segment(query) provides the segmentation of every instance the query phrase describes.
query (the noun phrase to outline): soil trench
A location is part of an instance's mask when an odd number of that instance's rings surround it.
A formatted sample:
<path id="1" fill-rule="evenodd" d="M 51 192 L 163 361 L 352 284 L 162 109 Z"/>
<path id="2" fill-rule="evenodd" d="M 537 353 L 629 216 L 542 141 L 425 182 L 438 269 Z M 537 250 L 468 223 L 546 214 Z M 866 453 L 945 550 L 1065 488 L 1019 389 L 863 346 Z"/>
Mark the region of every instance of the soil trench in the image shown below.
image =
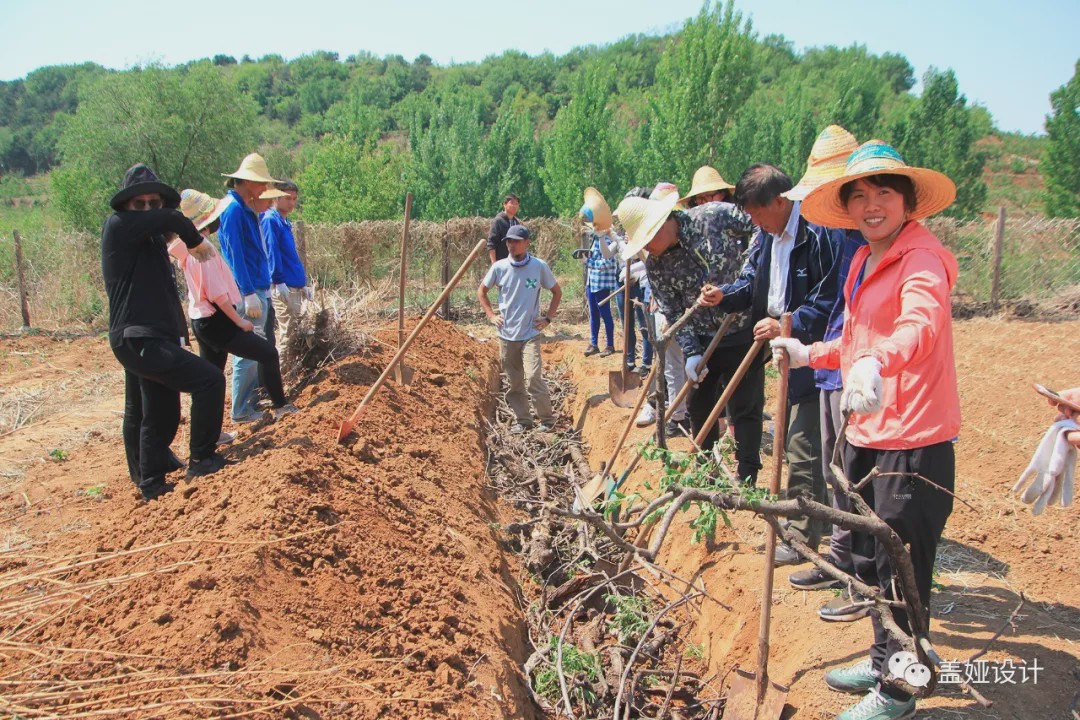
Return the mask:
<path id="1" fill-rule="evenodd" d="M 498 373 L 493 349 L 436 320 L 422 332 L 407 362 L 418 371 L 411 389 L 388 384 L 371 403 L 346 446 L 335 443 L 339 422 L 352 411 L 391 356 L 397 340 L 393 329 L 376 335 L 363 351 L 325 369 L 296 399 L 300 413 L 241 434 L 230 455 L 241 462 L 149 504 L 136 502 L 116 428 L 55 462 L 36 462 L 2 499 L 7 541 L 0 592 L 0 665 L 7 711 L 33 717 L 110 709 L 125 717 L 199 717 L 232 715 L 356 718 L 530 718 L 535 714 L 520 671 L 527 654 L 513 571 L 492 534 L 500 512 L 485 482 L 481 426 Z M 105 370 L 111 359 L 95 347 Z"/>

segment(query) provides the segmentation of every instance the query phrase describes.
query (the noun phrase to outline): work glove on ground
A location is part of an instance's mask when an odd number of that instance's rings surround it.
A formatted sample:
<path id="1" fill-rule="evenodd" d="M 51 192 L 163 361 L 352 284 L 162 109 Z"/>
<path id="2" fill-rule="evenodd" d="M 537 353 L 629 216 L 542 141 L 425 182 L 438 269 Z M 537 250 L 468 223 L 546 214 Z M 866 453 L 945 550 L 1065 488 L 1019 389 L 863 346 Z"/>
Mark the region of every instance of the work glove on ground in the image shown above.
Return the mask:
<path id="1" fill-rule="evenodd" d="M 1032 505 L 1032 515 L 1040 515 L 1049 504 L 1059 503 L 1064 507 L 1071 504 L 1074 492 L 1074 479 L 1077 460 L 1077 450 L 1067 440 L 1068 434 L 1080 428 L 1076 421 L 1065 419 L 1052 424 L 1037 447 L 1029 463 L 1012 489 L 1015 494 L 1027 485 L 1020 495 L 1021 502 Z"/>
<path id="2" fill-rule="evenodd" d="M 789 369 L 795 369 L 809 366 L 809 346 L 805 345 L 795 338 L 791 338 L 777 337 L 772 339 L 770 342 L 774 362 L 779 363 L 782 358 L 781 356 L 782 352 L 786 351 L 789 359 Z"/>
<path id="3" fill-rule="evenodd" d="M 189 253 L 200 262 L 205 262 L 218 255 L 214 247 L 208 240 L 204 239 L 200 244 L 193 248 L 189 248 Z"/>
<path id="4" fill-rule="evenodd" d="M 708 368 L 703 362 L 703 355 L 693 355 L 686 359 L 685 370 L 686 374 L 690 381 L 696 384 L 701 382 L 708 373 Z"/>
<path id="5" fill-rule="evenodd" d="M 882 391 L 881 363 L 873 357 L 864 357 L 854 362 L 844 382 L 844 386 L 841 397 L 841 411 L 845 414 L 849 412 L 867 415 L 880 411 Z"/>
<path id="6" fill-rule="evenodd" d="M 277 284 L 273 285 L 273 291 L 275 295 L 279 298 L 283 300 L 288 300 L 288 289 L 287 285 L 283 283 Z"/>
<path id="7" fill-rule="evenodd" d="M 248 319 L 257 320 L 262 317 L 262 307 L 258 295 L 253 293 L 243 297 L 244 309 L 244 314 Z"/>
<path id="8" fill-rule="evenodd" d="M 314 301 L 314 291 L 312 285 L 308 285 L 303 288 L 303 294 L 305 299 L 309 301 Z"/>

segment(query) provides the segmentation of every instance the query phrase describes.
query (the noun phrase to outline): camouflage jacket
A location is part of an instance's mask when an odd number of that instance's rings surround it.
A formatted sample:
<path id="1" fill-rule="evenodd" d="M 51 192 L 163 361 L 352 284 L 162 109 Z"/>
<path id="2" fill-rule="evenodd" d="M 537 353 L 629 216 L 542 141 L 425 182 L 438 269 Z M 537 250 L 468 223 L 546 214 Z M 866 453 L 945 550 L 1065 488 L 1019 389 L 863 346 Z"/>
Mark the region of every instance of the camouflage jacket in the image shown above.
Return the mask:
<path id="1" fill-rule="evenodd" d="M 739 276 L 754 228 L 748 214 L 727 202 L 712 202 L 684 211 L 676 211 L 679 241 L 660 256 L 649 255 L 645 263 L 648 277 L 659 308 L 669 322 L 673 323 L 696 301 L 704 284 L 719 286 L 733 282 Z M 687 357 L 701 354 L 721 323 L 724 313 L 716 308 L 703 308 L 696 312 L 675 338 Z M 724 346 L 749 342 L 751 327 L 749 313 L 742 312 L 720 345 Z"/>

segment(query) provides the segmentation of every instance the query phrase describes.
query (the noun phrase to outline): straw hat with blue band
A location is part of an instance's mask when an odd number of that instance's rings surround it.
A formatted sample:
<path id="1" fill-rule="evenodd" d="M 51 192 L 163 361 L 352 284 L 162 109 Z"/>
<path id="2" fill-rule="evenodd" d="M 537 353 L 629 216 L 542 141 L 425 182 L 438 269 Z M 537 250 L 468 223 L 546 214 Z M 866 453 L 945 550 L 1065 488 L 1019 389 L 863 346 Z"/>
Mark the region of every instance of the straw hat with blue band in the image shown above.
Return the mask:
<path id="1" fill-rule="evenodd" d="M 635 197 L 624 198 L 614 213 L 619 219 L 626 233 L 626 243 L 621 252 L 622 260 L 630 260 L 642 250 L 653 238 L 667 220 L 679 201 L 678 191 L 674 191 L 666 194 L 662 199 L 654 200 Z"/>
<path id="2" fill-rule="evenodd" d="M 608 204 L 600 192 L 592 187 L 587 187 L 584 192 L 583 204 L 579 212 L 585 220 L 589 224 L 598 232 L 604 232 L 611 228 L 612 220 L 612 214 Z"/>
<path id="3" fill-rule="evenodd" d="M 952 180 L 942 173 L 929 169 L 908 166 L 894 148 L 880 140 L 871 140 L 861 146 L 852 153 L 847 162 L 843 174 L 838 178 L 823 184 L 811 191 L 801 203 L 801 214 L 810 222 L 827 227 L 857 229 L 857 225 L 848 214 L 840 198 L 840 189 L 845 184 L 864 177 L 887 174 L 907 176 L 915 186 L 916 202 L 915 208 L 908 213 L 908 219 L 915 220 L 926 218 L 947 208 L 956 200 L 956 187 Z"/>
<path id="4" fill-rule="evenodd" d="M 801 201 L 815 188 L 843 175 L 849 157 L 859 146 L 856 137 L 839 125 L 830 125 L 820 133 L 811 150 L 806 171 L 796 186 L 781 195 L 793 201 Z"/>

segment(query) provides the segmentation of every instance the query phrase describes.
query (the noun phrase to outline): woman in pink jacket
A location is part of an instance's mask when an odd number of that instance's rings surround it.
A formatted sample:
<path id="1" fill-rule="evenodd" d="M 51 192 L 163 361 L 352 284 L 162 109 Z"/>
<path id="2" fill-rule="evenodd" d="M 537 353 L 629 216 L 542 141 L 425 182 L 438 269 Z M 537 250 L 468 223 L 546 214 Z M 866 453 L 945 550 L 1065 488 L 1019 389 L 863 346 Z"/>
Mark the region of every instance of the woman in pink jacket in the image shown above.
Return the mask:
<path id="1" fill-rule="evenodd" d="M 918 220 L 945 209 L 955 200 L 955 185 L 948 177 L 932 170 L 908 167 L 894 149 L 881 141 L 869 141 L 852 153 L 842 177 L 813 190 L 802 203 L 802 213 L 809 221 L 828 227 L 859 229 L 869 244 L 856 252 L 843 292 L 849 310 L 839 339 L 807 346 L 789 338 L 773 340 L 774 354 L 787 349 L 793 367 L 840 368 L 844 385 L 841 408 L 849 417 L 843 463 L 849 481 L 856 483 L 876 467 L 885 474 L 860 491 L 870 507 L 909 545 L 921 604 L 929 611 L 931 584 L 936 550 L 952 507 L 955 472 L 954 442 L 960 429 L 960 411 L 954 360 L 950 294 L 959 270 L 954 256 Z M 826 674 L 826 683 L 837 691 L 867 694 L 860 702 L 839 715 L 839 720 L 886 720 L 911 717 L 915 711 L 915 698 L 881 682 L 889 672 L 888 659 L 899 650 L 876 618 L 870 659 Z M 871 536 L 853 532 L 853 554 L 859 578 L 891 595 L 892 568 L 884 547 Z M 894 609 L 893 617 L 902 629 L 908 630 L 907 613 Z"/>

